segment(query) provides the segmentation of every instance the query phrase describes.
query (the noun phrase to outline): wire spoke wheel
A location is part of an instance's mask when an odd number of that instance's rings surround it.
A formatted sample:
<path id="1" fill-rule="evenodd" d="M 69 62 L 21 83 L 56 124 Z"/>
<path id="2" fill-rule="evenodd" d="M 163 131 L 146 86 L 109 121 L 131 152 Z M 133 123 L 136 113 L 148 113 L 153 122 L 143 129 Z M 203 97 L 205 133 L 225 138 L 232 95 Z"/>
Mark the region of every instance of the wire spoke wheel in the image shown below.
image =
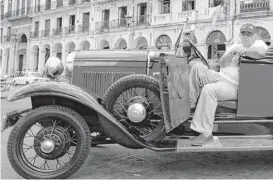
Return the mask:
<path id="1" fill-rule="evenodd" d="M 76 133 L 75 129 L 69 124 L 60 119 L 52 119 L 50 120 L 46 119 L 42 119 L 32 125 L 22 136 L 19 142 L 19 144 L 21 151 L 19 151 L 21 157 L 25 164 L 34 169 L 38 171 L 46 172 L 55 171 L 61 168 L 74 158 L 75 153 L 78 152 L 77 143 L 78 139 L 80 138 L 78 133 Z M 43 121 L 47 121 L 48 126 L 44 128 L 40 125 Z"/>
<path id="2" fill-rule="evenodd" d="M 131 75 L 120 79 L 111 86 L 107 91 L 103 99 L 103 103 L 107 111 L 111 113 L 131 134 L 146 141 L 150 141 L 155 142 L 161 140 L 165 135 L 164 123 L 162 109 L 162 105 L 160 99 L 159 82 L 152 77 L 145 75 Z M 124 143 L 119 140 L 115 140 L 119 143 L 123 145 Z M 107 127 L 103 129 L 107 131 Z M 116 137 L 111 137 L 114 139 Z M 110 132 L 107 134 L 111 134 Z"/>
<path id="3" fill-rule="evenodd" d="M 144 138 L 156 129 L 160 123 L 163 117 L 162 111 L 161 104 L 158 92 L 155 92 L 147 87 L 143 87 L 139 86 L 140 87 L 131 87 L 125 90 L 117 96 L 116 100 L 114 100 L 112 106 L 110 107 L 110 111 L 128 130 L 138 136 Z M 128 116 L 128 108 L 134 103 L 142 103 L 145 109 L 146 113 L 146 117 L 140 122 L 135 122 L 131 120 Z"/>
<path id="4" fill-rule="evenodd" d="M 27 115 L 22 117 L 13 128 L 8 141 L 8 152 L 9 160 L 12 166 L 17 172 L 19 174 L 25 178 L 38 179 L 40 178 L 45 179 L 65 178 L 76 172 L 84 162 L 90 150 L 90 132 L 88 126 L 83 118 L 73 110 L 59 106 L 44 106 L 30 111 Z"/>

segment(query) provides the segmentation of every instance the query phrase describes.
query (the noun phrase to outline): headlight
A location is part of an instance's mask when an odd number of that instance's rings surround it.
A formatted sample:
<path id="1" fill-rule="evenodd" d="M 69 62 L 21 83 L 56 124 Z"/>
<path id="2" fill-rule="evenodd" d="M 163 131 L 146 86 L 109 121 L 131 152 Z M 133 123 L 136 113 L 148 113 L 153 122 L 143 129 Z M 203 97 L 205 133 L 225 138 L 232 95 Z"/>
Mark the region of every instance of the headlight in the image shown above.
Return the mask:
<path id="1" fill-rule="evenodd" d="M 55 57 L 50 57 L 47 61 L 45 65 L 45 69 L 44 72 L 46 76 L 52 78 L 56 78 L 56 77 L 61 75 L 64 69 L 64 67 L 61 60 L 59 58 Z"/>
<path id="2" fill-rule="evenodd" d="M 160 52 L 158 51 L 150 51 L 148 55 L 151 62 L 152 61 L 153 61 L 157 59 L 158 57 L 159 59 Z"/>

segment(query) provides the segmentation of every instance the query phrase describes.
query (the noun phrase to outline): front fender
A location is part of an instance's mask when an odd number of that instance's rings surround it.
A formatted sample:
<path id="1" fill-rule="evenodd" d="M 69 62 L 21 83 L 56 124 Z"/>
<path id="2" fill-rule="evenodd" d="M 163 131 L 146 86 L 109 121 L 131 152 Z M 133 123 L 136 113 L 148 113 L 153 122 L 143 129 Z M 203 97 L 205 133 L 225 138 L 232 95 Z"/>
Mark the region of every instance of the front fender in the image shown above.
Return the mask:
<path id="1" fill-rule="evenodd" d="M 144 142 L 141 142 L 141 140 L 137 139 L 124 128 L 118 120 L 114 117 L 100 105 L 98 101 L 98 97 L 93 94 L 92 95 L 88 92 L 77 86 L 70 84 L 62 82 L 47 82 L 45 83 L 38 83 L 29 85 L 21 88 L 14 91 L 8 96 L 7 101 L 13 101 L 24 98 L 29 97 L 47 95 L 57 96 L 67 98 L 78 102 L 92 109 L 98 113 L 102 119 L 103 122 L 108 124 L 118 132 L 119 136 L 121 136 L 132 142 L 132 145 L 128 145 L 133 148 L 138 147 L 144 147 L 155 150 L 160 151 L 160 148 L 156 148 L 149 145 Z"/>
<path id="2" fill-rule="evenodd" d="M 36 83 L 29 85 L 23 87 L 14 91 L 7 97 L 7 101 L 13 101 L 24 98 L 29 97 L 43 95 L 51 95 L 68 96 L 72 98 L 75 98 L 79 100 L 84 102 L 86 98 L 90 98 L 88 99 L 93 103 L 91 104 L 96 103 L 97 105 L 100 98 L 95 94 L 90 92 L 88 92 L 82 88 L 78 87 L 74 85 L 62 82 L 44 82 L 42 83 Z"/>

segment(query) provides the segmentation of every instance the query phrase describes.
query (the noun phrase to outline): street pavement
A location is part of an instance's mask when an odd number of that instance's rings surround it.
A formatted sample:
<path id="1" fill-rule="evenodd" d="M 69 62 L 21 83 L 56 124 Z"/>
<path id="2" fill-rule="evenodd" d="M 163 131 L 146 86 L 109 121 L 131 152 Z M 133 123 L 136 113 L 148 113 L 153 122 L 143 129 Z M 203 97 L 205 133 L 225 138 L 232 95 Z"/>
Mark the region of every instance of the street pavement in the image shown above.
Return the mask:
<path id="1" fill-rule="evenodd" d="M 100 145 L 96 147 L 92 147 L 88 157 L 85 163 L 78 172 L 74 174 L 71 178 L 78 179 L 146 179 L 148 178 L 153 179 L 157 178 L 164 179 L 174 178 L 185 179 L 201 179 L 249 179 L 273 179 L 273 152 L 246 152 L 202 153 L 157 153 L 146 149 L 136 150 L 128 149 L 116 144 L 112 145 Z M 9 163 L 7 156 L 7 144 L 8 138 L 11 128 L 10 128 L 1 134 L 1 179 L 22 179 L 12 168 Z M 1 98 L 1 116 L 11 110 L 31 107 L 30 99 L 28 98 L 14 102 L 7 102 L 5 98 Z"/>

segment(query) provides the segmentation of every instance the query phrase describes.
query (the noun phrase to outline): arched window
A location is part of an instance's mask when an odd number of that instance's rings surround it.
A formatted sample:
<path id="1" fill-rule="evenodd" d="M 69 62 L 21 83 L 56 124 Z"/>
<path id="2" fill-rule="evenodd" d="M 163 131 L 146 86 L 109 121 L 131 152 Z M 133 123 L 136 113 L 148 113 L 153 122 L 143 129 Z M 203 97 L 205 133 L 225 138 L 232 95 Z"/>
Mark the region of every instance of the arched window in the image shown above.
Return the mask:
<path id="1" fill-rule="evenodd" d="M 188 56 L 189 57 L 191 55 L 192 51 L 192 49 L 188 42 L 185 40 L 183 43 L 183 50 Z M 197 40 L 195 36 L 196 35 L 191 35 L 190 33 L 186 33 L 185 36 L 191 41 L 195 44 L 197 44 Z"/>
<path id="2" fill-rule="evenodd" d="M 119 39 L 116 44 L 116 48 L 119 49 L 126 49 L 127 47 L 127 42 L 123 39 Z"/>
<path id="3" fill-rule="evenodd" d="M 156 44 L 156 48 L 159 49 L 165 48 L 167 49 L 171 49 L 172 43 L 172 42 L 169 36 L 165 35 L 162 35 L 157 39 Z"/>
<path id="4" fill-rule="evenodd" d="M 145 37 L 140 37 L 136 40 L 136 44 L 135 48 L 138 49 L 147 49 L 148 47 L 148 42 Z"/>
<path id="5" fill-rule="evenodd" d="M 258 39 L 262 40 L 268 45 L 272 44 L 271 43 L 271 36 L 269 32 L 265 28 L 261 27 L 256 27 L 257 31 L 257 35 Z"/>
<path id="6" fill-rule="evenodd" d="M 226 43 L 226 39 L 224 34 L 220 31 L 212 31 L 214 32 L 210 33 L 207 39 L 206 43 L 208 46 L 208 59 L 212 59 L 219 60 L 225 52 L 226 48 L 225 41 Z"/>

